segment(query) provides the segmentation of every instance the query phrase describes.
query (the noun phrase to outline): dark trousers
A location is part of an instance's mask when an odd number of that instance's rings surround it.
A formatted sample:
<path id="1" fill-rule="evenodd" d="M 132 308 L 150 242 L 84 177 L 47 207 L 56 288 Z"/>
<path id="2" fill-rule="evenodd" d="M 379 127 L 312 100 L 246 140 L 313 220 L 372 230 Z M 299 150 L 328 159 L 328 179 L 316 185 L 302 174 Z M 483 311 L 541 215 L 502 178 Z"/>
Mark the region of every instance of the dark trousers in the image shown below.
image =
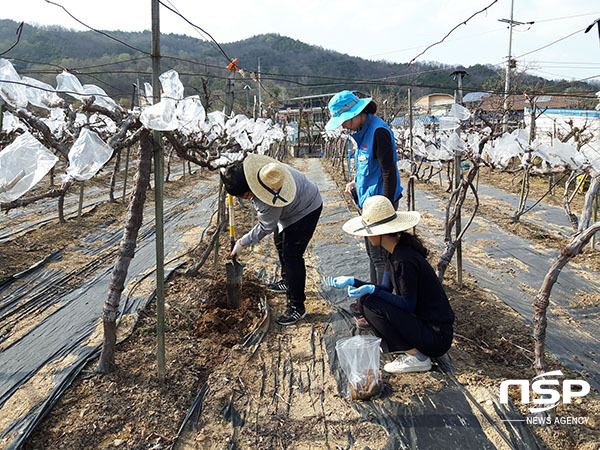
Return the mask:
<path id="1" fill-rule="evenodd" d="M 296 222 L 287 227 L 280 232 L 277 229 L 274 234 L 274 240 L 278 253 L 281 265 L 281 274 L 283 279 L 287 281 L 288 286 L 287 297 L 289 305 L 298 307 L 304 311 L 306 270 L 303 256 L 308 244 L 312 237 L 320 216 L 323 207 L 321 206 Z"/>
<path id="2" fill-rule="evenodd" d="M 389 352 L 403 351 L 415 348 L 425 355 L 432 357 L 438 357 L 446 353 L 451 346 L 453 335 L 453 329 L 452 324 L 443 324 L 421 320 L 414 315 L 371 295 L 362 296 L 359 302 L 364 316 L 376 335 L 384 341 Z"/>
<path id="3" fill-rule="evenodd" d="M 386 270 L 386 261 L 387 259 L 386 254 L 386 250 L 381 246 L 375 246 L 371 244 L 369 240 L 365 236 L 365 244 L 367 252 L 369 258 L 370 274 L 370 282 L 373 284 L 381 284 L 383 279 L 384 274 Z"/>

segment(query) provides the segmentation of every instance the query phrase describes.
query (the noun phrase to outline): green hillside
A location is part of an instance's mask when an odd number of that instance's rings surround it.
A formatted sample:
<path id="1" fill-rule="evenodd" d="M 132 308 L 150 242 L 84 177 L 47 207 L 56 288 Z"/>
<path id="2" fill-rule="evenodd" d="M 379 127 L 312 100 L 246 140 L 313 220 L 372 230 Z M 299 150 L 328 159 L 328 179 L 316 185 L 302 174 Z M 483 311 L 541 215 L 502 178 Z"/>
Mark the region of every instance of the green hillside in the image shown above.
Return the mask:
<path id="1" fill-rule="evenodd" d="M 503 71 L 489 66 L 477 65 L 469 67 L 416 63 L 410 66 L 362 59 L 311 45 L 278 34 L 264 34 L 236 42 L 222 44 L 225 53 L 232 58 L 237 58 L 239 66 L 249 72 L 257 71 L 259 57 L 263 76 L 263 101 L 279 105 L 285 98 L 351 89 L 393 99 L 392 103 L 399 104 L 406 95 L 407 87 L 412 86 L 414 98 L 432 92 L 452 93 L 455 82 L 450 75 L 456 69 L 466 70 L 470 75 L 464 81 L 465 93 L 471 90 L 502 89 Z M 80 32 L 57 27 L 37 27 L 25 24 L 19 44 L 4 57 L 11 60 L 19 73 L 56 85 L 55 76 L 65 68 L 74 72 L 82 83 L 98 84 L 110 95 L 128 104 L 132 93 L 132 83 L 150 81 L 151 65 L 150 55 L 151 32 L 106 32 L 129 46 L 92 31 Z M 228 62 L 216 46 L 209 42 L 178 34 L 163 34 L 161 38 L 162 70 L 174 69 L 178 71 L 186 88 L 186 95 L 199 94 L 215 108 L 223 107 Z M 243 80 L 237 75 L 234 87 L 237 108 L 244 109 L 247 98 L 243 86 L 250 85 L 250 95 L 257 95 L 256 84 L 248 74 Z M 0 20 L 0 51 L 13 45 L 18 23 L 10 20 Z M 538 77 L 522 76 L 516 79 L 515 89 L 546 87 L 557 83 Z M 594 89 L 583 82 L 566 86 L 571 90 L 589 90 Z"/>

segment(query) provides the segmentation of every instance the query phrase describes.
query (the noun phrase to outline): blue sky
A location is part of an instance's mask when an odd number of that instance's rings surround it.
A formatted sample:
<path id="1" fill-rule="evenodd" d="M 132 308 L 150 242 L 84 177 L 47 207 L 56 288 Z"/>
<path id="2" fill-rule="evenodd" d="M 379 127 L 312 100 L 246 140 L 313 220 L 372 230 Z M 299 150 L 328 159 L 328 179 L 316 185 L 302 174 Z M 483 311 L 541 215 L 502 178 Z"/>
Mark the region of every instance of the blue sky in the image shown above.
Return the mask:
<path id="1" fill-rule="evenodd" d="M 305 0 L 301 1 L 273 0 L 236 0 L 211 2 L 194 0 L 163 0 L 165 4 L 174 7 L 194 23 L 204 28 L 219 42 L 231 42 L 264 33 L 274 32 L 329 49 L 369 59 L 397 62 L 408 62 L 426 47 L 439 40 L 454 27 L 476 12 L 491 4 L 493 0 L 372 0 Z M 580 79 L 598 76 L 593 81 L 600 82 L 600 41 L 597 30 L 584 34 L 583 29 L 600 17 L 600 0 L 514 0 L 514 20 L 535 23 L 514 27 L 512 55 L 517 58 L 518 69 L 552 79 Z M 498 0 L 494 5 L 454 31 L 443 43 L 428 50 L 418 61 L 435 61 L 451 65 L 502 64 L 508 55 L 509 27 L 497 19 L 509 18 L 511 0 Z M 74 15 L 92 27 L 107 30 L 139 31 L 150 28 L 150 0 L 52 0 L 66 8 Z M 1 0 L 0 17 L 37 24 L 56 24 L 75 29 L 84 29 L 61 9 L 42 0 Z M 161 8 L 161 29 L 165 32 L 179 33 L 201 38 L 197 31 L 165 8 Z"/>

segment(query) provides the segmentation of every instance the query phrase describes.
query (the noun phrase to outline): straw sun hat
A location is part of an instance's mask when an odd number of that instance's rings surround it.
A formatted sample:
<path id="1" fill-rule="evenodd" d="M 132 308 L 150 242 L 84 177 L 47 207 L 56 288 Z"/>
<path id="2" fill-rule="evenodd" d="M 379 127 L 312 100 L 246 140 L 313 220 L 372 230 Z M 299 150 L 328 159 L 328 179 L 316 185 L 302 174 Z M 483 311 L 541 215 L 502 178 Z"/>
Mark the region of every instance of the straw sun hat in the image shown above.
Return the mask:
<path id="1" fill-rule="evenodd" d="M 348 220 L 343 226 L 343 230 L 350 234 L 358 236 L 375 236 L 403 231 L 411 228 L 417 225 L 420 220 L 420 213 L 416 211 L 396 211 L 387 197 L 376 195 L 366 199 L 363 206 L 362 216 Z"/>
<path id="2" fill-rule="evenodd" d="M 243 167 L 246 180 L 253 194 L 260 200 L 270 206 L 283 207 L 288 205 L 294 200 L 296 192 L 296 185 L 292 175 L 288 168 L 274 159 L 264 155 L 252 154 L 248 154 L 243 163 Z"/>

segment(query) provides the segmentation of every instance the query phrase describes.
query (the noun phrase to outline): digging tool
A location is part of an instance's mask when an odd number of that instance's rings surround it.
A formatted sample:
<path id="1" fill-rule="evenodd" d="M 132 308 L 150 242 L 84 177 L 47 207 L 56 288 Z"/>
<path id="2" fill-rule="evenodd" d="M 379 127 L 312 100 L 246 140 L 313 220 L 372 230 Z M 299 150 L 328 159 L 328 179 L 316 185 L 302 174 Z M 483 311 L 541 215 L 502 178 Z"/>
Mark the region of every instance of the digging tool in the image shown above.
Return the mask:
<path id="1" fill-rule="evenodd" d="M 237 261 L 237 259 L 234 255 L 231 262 L 226 262 L 226 273 L 227 303 L 230 308 L 239 308 L 241 305 L 241 296 L 240 294 L 242 281 L 243 265 Z M 230 251 L 233 250 L 235 243 L 235 226 L 233 202 L 233 197 L 228 194 L 229 222 L 230 246 Z"/>

